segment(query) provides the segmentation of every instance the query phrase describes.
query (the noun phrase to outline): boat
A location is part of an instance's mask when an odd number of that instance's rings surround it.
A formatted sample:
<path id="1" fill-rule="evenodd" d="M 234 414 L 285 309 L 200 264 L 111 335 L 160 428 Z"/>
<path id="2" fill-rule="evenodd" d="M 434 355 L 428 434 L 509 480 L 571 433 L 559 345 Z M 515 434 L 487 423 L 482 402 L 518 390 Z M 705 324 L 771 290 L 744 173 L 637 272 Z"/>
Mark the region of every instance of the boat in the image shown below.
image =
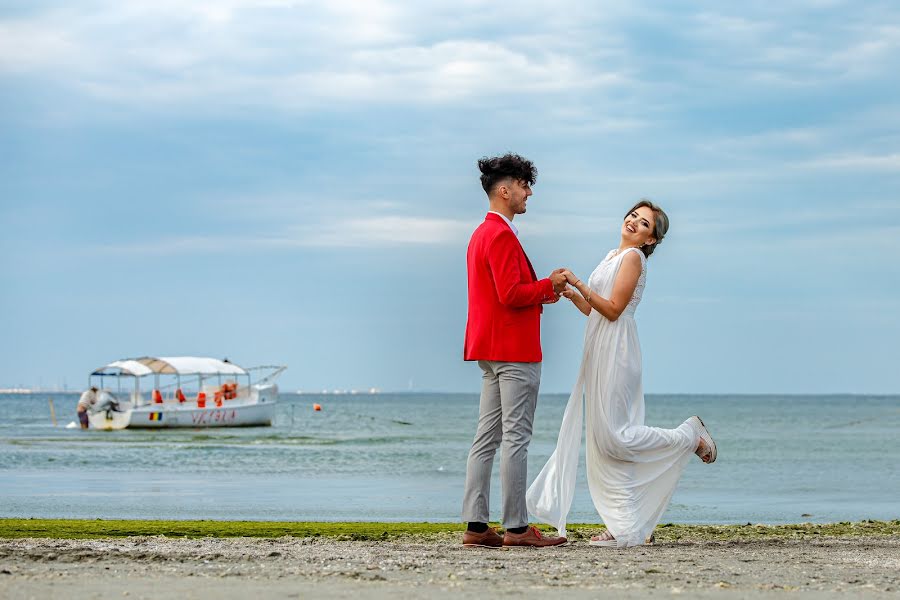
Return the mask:
<path id="1" fill-rule="evenodd" d="M 278 399 L 278 388 L 274 381 L 285 370 L 286 366 L 262 366 L 245 369 L 227 360 L 203 357 L 179 356 L 175 357 L 145 357 L 117 360 L 91 372 L 89 384 L 98 388 L 98 401 L 88 414 L 90 427 L 102 430 L 117 430 L 129 428 L 188 428 L 258 426 L 271 426 Z M 266 375 L 253 384 L 251 375 L 252 371 L 261 371 Z M 116 385 L 106 387 L 111 381 Z"/>

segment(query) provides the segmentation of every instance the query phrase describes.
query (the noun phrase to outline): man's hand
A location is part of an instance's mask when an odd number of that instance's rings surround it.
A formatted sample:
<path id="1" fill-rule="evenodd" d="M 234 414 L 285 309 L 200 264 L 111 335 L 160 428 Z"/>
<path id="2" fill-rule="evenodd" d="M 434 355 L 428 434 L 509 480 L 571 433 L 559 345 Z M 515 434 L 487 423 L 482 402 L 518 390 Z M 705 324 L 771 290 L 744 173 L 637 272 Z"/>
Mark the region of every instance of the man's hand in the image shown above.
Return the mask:
<path id="1" fill-rule="evenodd" d="M 566 288 L 567 280 L 565 273 L 566 269 L 561 268 L 553 271 L 549 277 L 553 286 L 554 292 L 558 295 Z"/>
<path id="2" fill-rule="evenodd" d="M 575 296 L 576 292 L 576 290 L 570 287 L 566 286 L 565 290 L 563 290 L 560 295 L 570 300 Z"/>

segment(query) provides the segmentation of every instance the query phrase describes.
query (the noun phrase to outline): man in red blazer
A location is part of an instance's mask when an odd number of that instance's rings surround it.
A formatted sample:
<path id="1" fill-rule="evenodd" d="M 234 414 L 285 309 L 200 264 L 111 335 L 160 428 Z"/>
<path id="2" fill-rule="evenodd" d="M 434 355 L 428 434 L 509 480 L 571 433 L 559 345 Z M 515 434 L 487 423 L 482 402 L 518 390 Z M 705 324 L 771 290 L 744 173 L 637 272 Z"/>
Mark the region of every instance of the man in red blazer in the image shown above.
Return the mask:
<path id="1" fill-rule="evenodd" d="M 464 545 L 488 547 L 511 546 L 551 546 L 564 543 L 566 538 L 546 538 L 529 525 L 525 496 L 527 481 L 527 450 L 530 442 L 541 373 L 540 319 L 544 304 L 556 302 L 566 286 L 566 280 L 559 270 L 539 281 L 518 239 L 518 230 L 512 222 L 516 214 L 524 214 L 537 173 L 533 163 L 516 154 L 484 159 L 478 162 L 482 186 L 489 197 L 489 213 L 472 235 L 467 252 L 468 288 L 468 316 L 463 359 L 477 361 L 483 373 L 479 420 L 473 444 L 468 457 L 466 484 L 463 503 L 463 520 L 469 524 L 462 540 Z M 502 448 L 501 465 L 503 538 L 488 525 L 491 470 L 497 447 Z"/>

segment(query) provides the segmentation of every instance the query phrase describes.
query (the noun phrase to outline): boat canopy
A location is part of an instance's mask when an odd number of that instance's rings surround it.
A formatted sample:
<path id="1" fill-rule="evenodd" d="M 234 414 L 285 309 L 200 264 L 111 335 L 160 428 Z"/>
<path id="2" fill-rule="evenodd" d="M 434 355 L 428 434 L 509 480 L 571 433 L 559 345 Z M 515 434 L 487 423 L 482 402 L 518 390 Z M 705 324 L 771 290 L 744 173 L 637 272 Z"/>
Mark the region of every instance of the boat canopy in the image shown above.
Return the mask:
<path id="1" fill-rule="evenodd" d="M 94 376 L 130 376 L 139 377 L 154 374 L 193 375 L 248 375 L 247 371 L 235 364 L 214 358 L 186 356 L 182 357 L 147 357 L 119 360 L 97 369 L 90 374 Z"/>

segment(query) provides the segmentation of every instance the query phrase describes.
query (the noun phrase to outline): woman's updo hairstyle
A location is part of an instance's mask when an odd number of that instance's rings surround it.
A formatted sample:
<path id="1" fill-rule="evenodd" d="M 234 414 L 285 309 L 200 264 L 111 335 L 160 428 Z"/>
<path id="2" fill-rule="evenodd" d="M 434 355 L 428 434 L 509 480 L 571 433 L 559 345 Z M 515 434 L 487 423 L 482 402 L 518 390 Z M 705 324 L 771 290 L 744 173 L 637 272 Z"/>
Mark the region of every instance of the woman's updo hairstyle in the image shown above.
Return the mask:
<path id="1" fill-rule="evenodd" d="M 655 217 L 654 222 L 653 237 L 656 238 L 656 243 L 644 245 L 640 249 L 648 259 L 657 246 L 661 243 L 667 232 L 669 227 L 669 220 L 665 212 L 658 205 L 647 199 L 643 198 L 638 202 L 625 214 L 625 219 L 634 211 L 642 207 L 647 207 L 654 213 Z"/>

